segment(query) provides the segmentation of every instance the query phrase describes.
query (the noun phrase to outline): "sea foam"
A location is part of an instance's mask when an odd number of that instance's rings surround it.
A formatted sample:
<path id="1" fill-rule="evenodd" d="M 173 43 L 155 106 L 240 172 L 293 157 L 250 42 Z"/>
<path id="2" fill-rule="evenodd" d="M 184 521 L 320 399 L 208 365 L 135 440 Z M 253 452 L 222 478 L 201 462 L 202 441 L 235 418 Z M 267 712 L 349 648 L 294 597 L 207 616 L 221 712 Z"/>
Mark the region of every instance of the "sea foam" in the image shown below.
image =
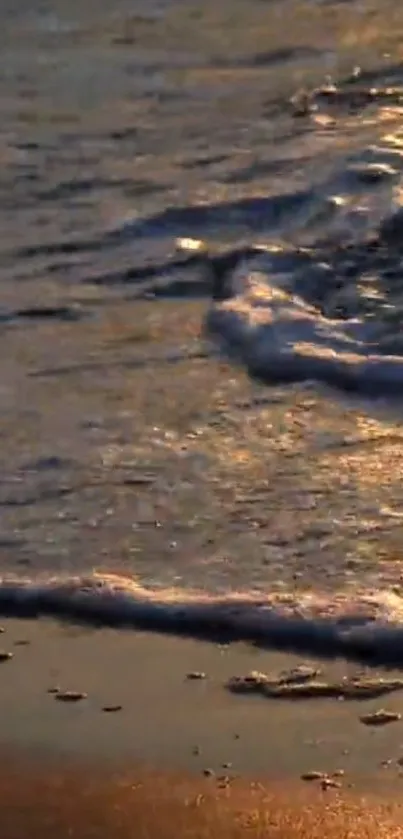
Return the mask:
<path id="1" fill-rule="evenodd" d="M 327 656 L 341 656 L 388 664 L 403 664 L 403 598 L 397 593 L 385 590 L 341 591 L 330 594 L 308 591 L 296 593 L 233 592 L 219 596 L 183 589 L 165 589 L 146 587 L 137 580 L 116 575 L 94 573 L 89 576 L 43 578 L 36 580 L 25 578 L 3 578 L 0 582 L 0 613 L 4 616 L 31 618 L 46 616 L 73 622 L 102 626 L 123 627 L 189 636 L 218 642 L 245 641 L 261 646 L 286 649 Z"/>

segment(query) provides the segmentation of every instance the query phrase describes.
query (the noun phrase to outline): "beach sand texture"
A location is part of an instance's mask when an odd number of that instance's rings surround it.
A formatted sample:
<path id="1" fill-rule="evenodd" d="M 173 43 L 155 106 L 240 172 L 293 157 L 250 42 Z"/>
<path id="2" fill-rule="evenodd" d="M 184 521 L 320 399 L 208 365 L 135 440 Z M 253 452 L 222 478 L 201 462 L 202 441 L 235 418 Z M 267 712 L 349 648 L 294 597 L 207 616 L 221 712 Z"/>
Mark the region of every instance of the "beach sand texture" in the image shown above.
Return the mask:
<path id="1" fill-rule="evenodd" d="M 9 762 L 7 771 L 2 770 L 0 788 L 1 832 L 3 839 L 67 839 L 73 836 L 79 839 L 128 839 L 136 835 L 146 839 L 183 839 L 190 836 L 196 839 L 241 839 L 247 836 L 258 839 L 317 839 L 324 836 L 334 839 L 351 836 L 361 839 L 399 839 L 403 832 L 398 805 L 369 799 L 354 799 L 349 796 L 341 797 L 315 792 L 301 793 L 292 786 L 270 788 L 260 784 L 236 783 L 232 789 L 212 787 L 210 781 L 137 771 L 111 776 L 88 767 L 50 765 L 40 768 L 33 762 L 17 760 Z"/>
<path id="2" fill-rule="evenodd" d="M 0 264 L 1 298 L 0 449 L 0 839 L 392 839 L 402 836 L 403 693 L 401 689 L 403 596 L 401 565 L 403 429 L 398 383 L 402 366 L 401 215 L 403 73 L 401 65 L 403 14 L 396 0 L 332 3 L 313 0 L 194 0 L 100 0 L 95 4 L 4 0 L 0 5 L 0 48 L 4 70 L 0 78 Z M 269 244 L 271 256 L 257 283 L 246 281 L 232 301 L 214 301 L 203 271 L 172 270 L 178 237 L 202 239 L 212 253 Z M 302 665 L 317 672 L 311 697 L 274 696 L 272 681 Z M 397 681 L 395 690 L 359 700 L 345 691 L 358 678 Z M 277 362 L 285 358 L 289 339 L 302 358 L 302 382 L 281 381 Z M 104 592 L 112 610 L 129 603 L 130 627 L 107 628 L 110 611 L 97 611 L 98 627 L 89 626 Z M 270 607 L 282 609 L 284 633 L 267 633 Z M 263 325 L 261 355 L 254 354 L 249 326 Z M 395 360 L 376 357 L 378 391 L 372 389 L 373 348 Z M 231 611 L 235 592 L 246 599 L 247 615 Z M 365 380 L 367 399 L 342 391 Z M 248 377 L 248 370 L 273 383 L 267 388 Z M 347 350 L 337 376 L 337 352 Z M 133 616 L 143 609 L 142 633 Z M 328 684 L 342 687 L 325 699 Z"/>

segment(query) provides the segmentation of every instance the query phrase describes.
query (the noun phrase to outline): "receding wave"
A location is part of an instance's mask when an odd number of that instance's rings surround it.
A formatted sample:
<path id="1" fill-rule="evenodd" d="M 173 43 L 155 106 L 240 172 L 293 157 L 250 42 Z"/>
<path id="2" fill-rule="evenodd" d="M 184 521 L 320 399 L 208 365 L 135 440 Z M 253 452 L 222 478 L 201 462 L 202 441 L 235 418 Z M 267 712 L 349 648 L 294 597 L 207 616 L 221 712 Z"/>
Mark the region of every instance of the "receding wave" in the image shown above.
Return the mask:
<path id="1" fill-rule="evenodd" d="M 254 592 L 241 592 L 218 596 L 182 589 L 146 588 L 134 578 L 95 573 L 89 576 L 57 577 L 35 580 L 24 578 L 2 579 L 0 583 L 0 613 L 4 616 L 31 618 L 50 616 L 62 620 L 100 626 L 124 627 L 189 636 L 216 641 L 247 641 L 260 646 L 295 650 L 328 656 L 341 656 L 363 660 L 370 663 L 403 664 L 403 598 L 391 591 L 341 591 L 330 596 L 312 591 L 285 594 Z"/>

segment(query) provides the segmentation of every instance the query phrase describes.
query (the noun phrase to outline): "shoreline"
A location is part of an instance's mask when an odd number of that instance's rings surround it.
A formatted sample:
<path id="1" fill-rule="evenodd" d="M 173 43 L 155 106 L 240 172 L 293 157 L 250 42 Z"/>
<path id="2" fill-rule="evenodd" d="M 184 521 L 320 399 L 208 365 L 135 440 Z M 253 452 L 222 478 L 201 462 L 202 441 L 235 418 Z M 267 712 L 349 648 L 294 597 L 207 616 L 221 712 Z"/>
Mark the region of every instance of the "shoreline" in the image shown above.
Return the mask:
<path id="1" fill-rule="evenodd" d="M 243 678 L 253 671 L 275 678 L 307 664 L 317 672 L 319 680 L 346 684 L 358 677 L 401 680 L 399 672 L 366 671 L 345 661 L 322 661 L 235 644 L 226 646 L 131 631 L 91 630 L 58 624 L 47 620 L 29 621 L 5 620 L 0 638 L 1 651 L 12 656 L 0 663 L 2 682 L 0 698 L 0 750 L 15 750 L 54 759 L 105 763 L 110 769 L 142 764 L 160 772 L 176 771 L 202 778 L 207 769 L 213 778 L 225 775 L 230 779 L 258 777 L 272 783 L 280 781 L 307 787 L 301 776 L 312 771 L 331 776 L 335 772 L 342 790 L 388 793 L 401 785 L 401 760 L 403 756 L 403 723 L 400 718 L 403 699 L 403 688 L 370 699 L 322 698 L 314 692 L 311 698 L 275 698 L 262 695 L 233 693 L 229 688 L 232 679 Z M 365 725 L 360 718 L 384 708 L 397 716 L 394 723 L 378 727 Z"/>
<path id="2" fill-rule="evenodd" d="M 231 591 L 218 594 L 184 587 L 158 587 L 145 585 L 137 578 L 108 573 L 93 572 L 82 575 L 59 575 L 32 580 L 28 577 L 0 577 L 0 616 L 19 619 L 46 618 L 68 622 L 89 628 L 118 629 L 151 632 L 224 644 L 244 642 L 266 649 L 331 659 L 338 657 L 372 667 L 399 667 L 402 662 L 401 640 L 403 636 L 401 590 L 371 587 L 352 590 L 347 585 L 332 593 L 309 589 L 282 591 Z"/>

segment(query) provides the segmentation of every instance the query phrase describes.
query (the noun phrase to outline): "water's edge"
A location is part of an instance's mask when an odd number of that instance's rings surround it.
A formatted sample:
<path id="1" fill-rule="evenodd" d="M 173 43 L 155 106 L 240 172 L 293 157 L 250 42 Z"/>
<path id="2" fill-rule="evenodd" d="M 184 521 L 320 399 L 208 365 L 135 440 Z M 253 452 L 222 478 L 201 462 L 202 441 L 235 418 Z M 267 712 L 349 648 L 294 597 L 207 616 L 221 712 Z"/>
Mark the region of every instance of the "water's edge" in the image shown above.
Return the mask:
<path id="1" fill-rule="evenodd" d="M 353 595 L 347 592 L 336 593 L 332 598 L 311 593 L 295 596 L 232 593 L 221 597 L 179 590 L 161 590 L 144 587 L 135 580 L 112 575 L 94 574 L 86 577 L 56 578 L 39 581 L 25 579 L 3 580 L 0 585 L 0 612 L 2 616 L 28 618 L 50 616 L 63 620 L 100 626 L 127 627 L 175 634 L 216 641 L 249 641 L 257 645 L 327 656 L 341 656 L 378 664 L 403 664 L 403 608 L 401 598 L 393 593 L 363 591 Z"/>

